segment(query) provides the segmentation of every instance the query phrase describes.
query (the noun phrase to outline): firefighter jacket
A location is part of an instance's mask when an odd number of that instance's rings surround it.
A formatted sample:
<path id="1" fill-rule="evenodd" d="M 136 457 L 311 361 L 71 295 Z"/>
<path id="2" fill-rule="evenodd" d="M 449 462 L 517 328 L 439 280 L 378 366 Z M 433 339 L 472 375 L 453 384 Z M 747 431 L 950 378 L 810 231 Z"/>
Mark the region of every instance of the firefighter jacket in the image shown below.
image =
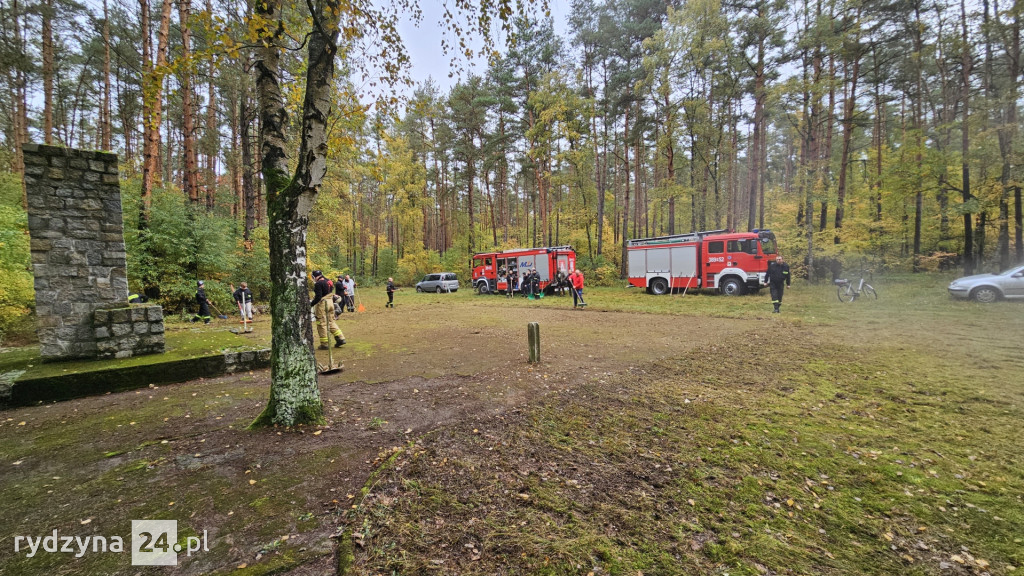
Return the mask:
<path id="1" fill-rule="evenodd" d="M 781 285 L 784 281 L 787 286 L 790 286 L 790 269 L 787 263 L 770 262 L 765 277 L 765 283 L 770 284 Z"/>
<path id="2" fill-rule="evenodd" d="M 209 302 L 206 295 L 205 291 L 203 287 L 199 287 L 196 293 L 196 301 L 198 305 L 199 309 L 199 315 L 203 316 L 207 316 L 210 314 L 209 309 Z"/>
<path id="3" fill-rule="evenodd" d="M 310 304 L 311 308 L 315 306 L 325 297 L 332 292 L 329 284 L 327 278 L 323 276 L 319 276 L 316 280 L 314 286 L 314 297 Z"/>

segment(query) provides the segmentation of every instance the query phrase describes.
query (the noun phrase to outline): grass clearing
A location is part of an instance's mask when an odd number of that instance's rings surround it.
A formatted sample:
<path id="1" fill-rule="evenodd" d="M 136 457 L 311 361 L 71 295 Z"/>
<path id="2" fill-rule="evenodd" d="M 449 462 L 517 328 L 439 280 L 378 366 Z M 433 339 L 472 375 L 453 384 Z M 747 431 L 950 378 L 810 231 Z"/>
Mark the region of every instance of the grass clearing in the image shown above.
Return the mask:
<path id="1" fill-rule="evenodd" d="M 571 299 L 551 297 L 531 302 L 464 293 L 445 295 L 400 293 L 394 310 L 383 308 L 384 290 L 361 294 L 368 311 L 340 318 L 349 343 L 339 353 L 346 372 L 320 380 L 329 424 L 314 430 L 244 431 L 265 403 L 270 376 L 264 371 L 0 412 L 0 516 L 11 519 L 0 528 L 0 572 L 7 574 L 136 574 L 124 556 L 12 555 L 15 534 L 126 534 L 130 518 L 176 518 L 180 535 L 209 532 L 211 552 L 181 561 L 173 574 L 323 574 L 351 560 L 350 574 L 1019 574 L 1024 564 L 1024 457 L 1018 443 L 1024 395 L 1021 384 L 1024 306 L 1008 302 L 988 306 L 948 301 L 942 277 L 878 278 L 879 301 L 840 304 L 832 287 L 795 284 L 776 316 L 765 294 L 740 299 L 701 294 L 661 298 L 622 288 L 587 288 L 587 311 L 571 311 Z M 526 322 L 542 323 L 542 364 L 526 365 Z"/>
<path id="2" fill-rule="evenodd" d="M 1024 412 L 1020 350 L 1020 305 L 1005 303 L 993 308 L 954 302 L 927 292 L 921 278 L 904 278 L 878 283 L 881 300 L 839 304 L 833 288 L 801 286 L 787 294 L 785 312 L 800 314 L 797 319 L 768 318 L 762 330 L 707 343 L 688 353 L 566 390 L 515 419 L 454 428 L 403 453 L 351 521 L 362 545 L 354 573 L 539 574 L 863 574 L 1014 573 L 1024 562 L 1024 461 L 1019 445 L 1019 423 Z M 710 316 L 747 315 L 764 303 L 750 298 L 740 310 L 714 311 L 724 299 L 703 295 L 686 301 Z M 599 300 L 625 309 L 671 305 L 669 297 L 639 303 L 628 295 Z"/>

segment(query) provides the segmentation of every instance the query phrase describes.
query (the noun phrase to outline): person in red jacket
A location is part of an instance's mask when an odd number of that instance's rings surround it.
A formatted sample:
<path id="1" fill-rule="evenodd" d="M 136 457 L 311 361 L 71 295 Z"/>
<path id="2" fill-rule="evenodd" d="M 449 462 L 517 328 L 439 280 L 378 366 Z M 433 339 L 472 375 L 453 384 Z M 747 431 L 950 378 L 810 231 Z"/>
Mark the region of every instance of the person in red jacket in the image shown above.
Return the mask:
<path id="1" fill-rule="evenodd" d="M 581 308 L 587 306 L 583 299 L 584 277 L 582 272 L 578 269 L 576 269 L 568 276 L 573 290 L 573 295 L 574 309 L 578 307 Z"/>

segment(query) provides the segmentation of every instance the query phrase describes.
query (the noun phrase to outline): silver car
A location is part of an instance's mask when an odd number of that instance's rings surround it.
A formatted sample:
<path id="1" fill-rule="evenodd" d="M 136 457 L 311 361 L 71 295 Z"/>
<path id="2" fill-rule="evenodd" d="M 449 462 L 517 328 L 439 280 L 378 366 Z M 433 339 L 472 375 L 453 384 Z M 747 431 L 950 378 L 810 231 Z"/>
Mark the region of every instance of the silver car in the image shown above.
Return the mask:
<path id="1" fill-rule="evenodd" d="M 1018 266 L 997 274 L 982 274 L 969 276 L 956 279 L 949 285 L 948 290 L 952 297 L 964 299 L 971 299 L 979 302 L 988 303 L 1003 299 L 1024 299 L 1024 266 Z"/>
<path id="2" fill-rule="evenodd" d="M 420 282 L 416 284 L 416 292 L 435 292 L 439 294 L 447 292 L 456 292 L 460 286 L 456 274 L 448 272 L 438 273 L 427 274 Z"/>

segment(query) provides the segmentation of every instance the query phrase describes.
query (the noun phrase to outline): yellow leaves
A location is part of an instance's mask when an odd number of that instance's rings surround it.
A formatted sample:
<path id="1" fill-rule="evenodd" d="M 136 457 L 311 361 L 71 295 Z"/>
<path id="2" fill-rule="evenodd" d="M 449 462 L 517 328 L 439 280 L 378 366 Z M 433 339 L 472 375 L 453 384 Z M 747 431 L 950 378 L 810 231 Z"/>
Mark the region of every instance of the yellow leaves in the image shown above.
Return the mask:
<path id="1" fill-rule="evenodd" d="M 889 542 L 893 542 L 894 536 L 891 532 L 887 532 L 883 534 L 883 538 Z"/>
<path id="2" fill-rule="evenodd" d="M 249 482 L 250 485 L 255 485 L 257 482 L 258 481 L 254 479 L 250 479 Z"/>

